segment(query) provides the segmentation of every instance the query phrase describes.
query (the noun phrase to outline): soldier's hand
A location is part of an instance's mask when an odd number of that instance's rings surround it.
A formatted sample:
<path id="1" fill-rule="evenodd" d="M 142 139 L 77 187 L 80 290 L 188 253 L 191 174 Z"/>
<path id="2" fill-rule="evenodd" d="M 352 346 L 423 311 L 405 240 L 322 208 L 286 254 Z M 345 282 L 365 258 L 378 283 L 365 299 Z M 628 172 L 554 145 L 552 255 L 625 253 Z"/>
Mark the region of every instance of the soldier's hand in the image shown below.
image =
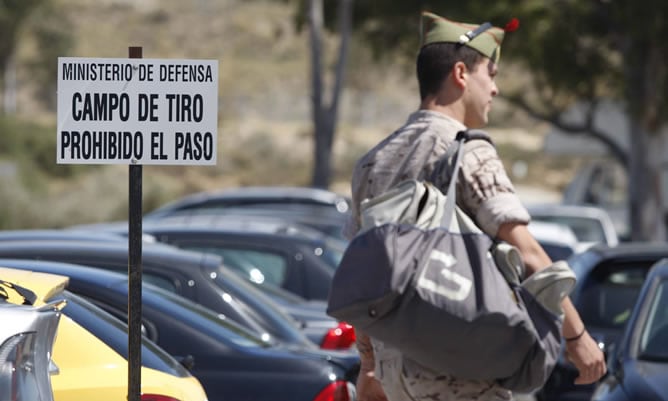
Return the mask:
<path id="1" fill-rule="evenodd" d="M 569 361 L 574 364 L 577 369 L 579 374 L 574 383 L 577 384 L 589 384 L 594 383 L 604 376 L 607 370 L 604 355 L 600 348 L 594 339 L 586 331 L 581 337 L 573 341 L 566 341 L 566 356 Z"/>
<path id="2" fill-rule="evenodd" d="M 374 371 L 366 371 L 362 370 L 358 377 L 356 386 L 357 400 L 360 401 L 387 401 L 387 399 L 379 381 L 374 376 Z"/>

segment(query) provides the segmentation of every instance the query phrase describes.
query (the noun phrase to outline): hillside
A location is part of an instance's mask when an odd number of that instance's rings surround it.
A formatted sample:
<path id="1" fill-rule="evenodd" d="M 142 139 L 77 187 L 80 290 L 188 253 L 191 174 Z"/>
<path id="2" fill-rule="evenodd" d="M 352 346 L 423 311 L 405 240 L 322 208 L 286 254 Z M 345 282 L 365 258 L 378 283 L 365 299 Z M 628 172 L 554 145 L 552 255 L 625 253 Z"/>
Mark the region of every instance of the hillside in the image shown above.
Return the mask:
<path id="1" fill-rule="evenodd" d="M 309 104 L 307 36 L 305 32 L 296 32 L 293 23 L 293 10 L 280 1 L 260 0 L 201 0 L 189 2 L 174 0 L 53 0 L 75 38 L 69 57 L 127 57 L 128 46 L 142 46 L 145 58 L 214 59 L 219 60 L 219 96 L 218 165 L 211 167 L 145 166 L 143 170 L 144 211 L 184 194 L 206 189 L 267 184 L 308 185 L 310 178 L 312 144 Z M 0 160 L 0 178 L 11 191 L 0 190 L 0 200 L 7 205 L 3 223 L 4 227 L 42 227 L 127 218 L 127 166 L 81 167 L 77 178 L 40 180 L 25 188 L 26 172 L 11 160 Z M 401 123 L 418 103 L 413 75 L 408 63 L 399 61 L 394 65 L 373 63 L 369 53 L 358 41 L 353 41 L 335 148 L 333 190 L 346 193 L 352 164 L 361 153 Z M 508 168 L 521 174 L 515 178 L 517 185 L 554 197 L 569 179 L 576 164 L 571 161 L 548 158 L 541 154 L 542 139 L 547 127 L 525 117 L 498 101 L 491 119 L 497 124 L 489 127 Z M 36 90 L 22 65 L 30 60 L 33 50 L 28 26 L 17 55 L 18 90 L 17 113 L 19 118 L 55 126 L 55 110 L 48 110 L 35 98 Z M 336 38 L 327 38 L 327 49 L 331 54 L 335 51 Z M 508 78 L 501 73 L 500 86 Z M 54 163 L 54 170 L 62 168 Z"/>

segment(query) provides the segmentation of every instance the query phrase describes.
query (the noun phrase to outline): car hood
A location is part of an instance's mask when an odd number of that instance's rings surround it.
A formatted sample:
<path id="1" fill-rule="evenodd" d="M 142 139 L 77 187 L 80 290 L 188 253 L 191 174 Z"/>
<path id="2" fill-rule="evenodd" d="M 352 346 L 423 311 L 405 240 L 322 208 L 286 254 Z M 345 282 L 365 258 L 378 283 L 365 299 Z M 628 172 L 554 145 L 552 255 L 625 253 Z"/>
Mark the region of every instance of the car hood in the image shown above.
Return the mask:
<path id="1" fill-rule="evenodd" d="M 647 401 L 660 400 L 668 400 L 668 362 L 655 362 L 634 360 L 626 363 L 624 369 L 626 376 L 622 383 L 625 392 L 630 399 Z"/>

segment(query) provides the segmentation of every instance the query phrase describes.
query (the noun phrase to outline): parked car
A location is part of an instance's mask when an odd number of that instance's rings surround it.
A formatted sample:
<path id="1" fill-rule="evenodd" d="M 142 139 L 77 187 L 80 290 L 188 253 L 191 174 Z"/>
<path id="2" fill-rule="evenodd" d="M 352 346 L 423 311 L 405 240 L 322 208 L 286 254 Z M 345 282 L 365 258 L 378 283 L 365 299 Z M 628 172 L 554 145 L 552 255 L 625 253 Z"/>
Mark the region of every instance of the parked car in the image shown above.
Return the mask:
<path id="1" fill-rule="evenodd" d="M 668 401 L 668 259 L 662 259 L 652 267 L 645 281 L 632 313 L 627 323 L 624 334 L 609 355 L 609 375 L 597 387 L 592 398 L 593 401 Z"/>
<path id="2" fill-rule="evenodd" d="M 206 391 L 210 401 L 244 400 L 255 401 L 267 401 L 279 398 L 294 401 L 315 401 L 354 400 L 355 389 L 353 383 L 359 368 L 359 356 L 349 353 L 324 352 L 312 347 L 286 346 L 282 344 L 269 344 L 237 324 L 212 311 L 175 294 L 150 284 L 144 284 L 142 291 L 142 321 L 147 336 L 172 355 L 192 358 L 192 373 L 200 380 Z M 128 300 L 128 284 L 127 275 L 88 267 L 31 261 L 31 269 L 46 272 L 57 271 L 68 276 L 70 280 L 69 288 L 121 319 L 126 319 Z M 334 398 L 340 392 L 349 398 Z"/>
<path id="3" fill-rule="evenodd" d="M 32 305 L 35 299 L 34 294 L 28 289 L 6 280 L 11 279 L 0 274 L 0 330 L 0 400 L 25 401 L 54 401 L 51 385 L 51 355 L 61 315 L 60 309 L 63 302 L 59 301 L 39 307 Z M 15 298 L 19 303 L 13 303 Z"/>
<path id="4" fill-rule="evenodd" d="M 283 288 L 306 299 L 327 300 L 332 277 L 341 259 L 346 246 L 344 242 L 298 224 L 277 221 L 259 220 L 252 218 L 234 218 L 206 215 L 197 215 L 184 218 L 174 216 L 162 219 L 145 221 L 142 226 L 142 231 L 157 240 L 180 248 L 202 252 L 209 252 L 222 256 L 226 266 L 241 273 L 249 280 L 259 284 L 272 284 Z M 71 229 L 100 230 L 127 235 L 127 222 L 116 222 L 89 226 L 76 226 Z"/>
<path id="5" fill-rule="evenodd" d="M 79 230 L 47 229 L 18 229 L 16 230 L 0 230 L 0 241 L 22 241 L 33 240 L 37 241 L 46 240 L 70 240 L 103 241 L 113 241 L 128 242 L 127 236 L 120 235 L 115 233 L 102 230 L 87 230 L 83 229 Z M 143 240 L 147 242 L 155 242 L 155 239 L 148 235 L 143 235 Z"/>
<path id="6" fill-rule="evenodd" d="M 588 244 L 601 243 L 611 246 L 616 246 L 619 242 L 619 238 L 615 226 L 607 212 L 604 209 L 593 206 L 556 204 L 543 204 L 539 205 L 529 205 L 528 209 L 533 221 L 543 221 L 563 224 L 571 228 L 579 242 Z"/>
<path id="7" fill-rule="evenodd" d="M 641 243 L 625 242 L 613 247 L 601 244 L 592 246 L 584 252 L 573 255 L 568 262 L 576 274 L 577 282 L 570 296 L 575 307 L 578 311 L 590 334 L 599 344 L 606 354 L 608 345 L 617 342 L 623 332 L 646 276 L 652 265 L 657 261 L 668 256 L 668 246 L 661 243 Z M 542 401 L 565 400 L 590 400 L 595 385 L 573 385 L 577 372 L 576 368 L 562 357 L 558 362 L 544 387 L 536 395 L 537 399 Z"/>
<path id="8" fill-rule="evenodd" d="M 580 247 L 577 239 L 570 227 L 562 224 L 536 220 L 538 221 L 531 221 L 528 227 L 529 231 L 539 243 L 548 255 L 554 261 L 561 260 L 565 260 L 578 251 Z"/>
<path id="9" fill-rule="evenodd" d="M 283 223 L 275 224 L 245 222 L 240 224 L 218 221 L 208 218 L 202 218 L 187 224 L 165 221 L 147 222 L 142 229 L 160 241 L 185 249 L 212 253 L 222 256 L 226 266 L 239 272 L 249 280 L 259 284 L 272 284 L 283 288 L 306 299 L 327 300 L 332 278 L 345 249 L 345 244 L 314 233 L 306 233 L 293 225 Z"/>
<path id="10" fill-rule="evenodd" d="M 22 269 L 13 269 L 2 267 L 0 271 L 0 276 L 34 290 L 36 305 L 52 302 L 65 301 L 52 356 L 57 371 L 51 378 L 55 401 L 71 401 L 93 399 L 103 401 L 114 401 L 128 398 L 128 344 L 127 327 L 122 322 L 77 296 L 65 290 L 68 280 L 66 276 Z M 201 384 L 180 363 L 147 339 L 143 339 L 141 355 L 142 401 L 206 401 L 207 397 Z M 24 266 L 32 261 L 20 261 Z"/>
<path id="11" fill-rule="evenodd" d="M 315 346 L 300 329 L 295 321 L 262 293 L 224 268 L 220 257 L 212 254 L 185 251 L 169 245 L 144 243 L 142 247 L 142 280 L 152 283 L 207 307 L 248 328 L 267 341 L 277 341 L 305 346 Z M 38 259 L 87 265 L 128 274 L 128 244 L 121 242 L 67 241 L 0 241 L 0 258 Z"/>
<path id="12" fill-rule="evenodd" d="M 308 187 L 280 186 L 248 186 L 215 191 L 201 192 L 187 196 L 162 206 L 145 215 L 150 218 L 166 216 L 176 211 L 203 209 L 256 206 L 261 206 L 265 208 L 292 209 L 307 205 L 318 206 L 324 209 L 330 209 L 342 214 L 348 213 L 350 208 L 350 202 L 348 198 L 327 190 Z"/>
<path id="13" fill-rule="evenodd" d="M 215 215 L 224 216 L 250 216 L 277 219 L 309 226 L 339 239 L 344 239 L 341 232 L 344 223 L 350 212 L 350 202 L 348 198 L 327 190 L 303 187 L 272 186 L 268 187 L 242 187 L 220 191 L 204 192 L 193 194 L 158 208 L 144 216 L 145 221 L 172 216 L 187 217 L 203 214 L 211 216 Z"/>

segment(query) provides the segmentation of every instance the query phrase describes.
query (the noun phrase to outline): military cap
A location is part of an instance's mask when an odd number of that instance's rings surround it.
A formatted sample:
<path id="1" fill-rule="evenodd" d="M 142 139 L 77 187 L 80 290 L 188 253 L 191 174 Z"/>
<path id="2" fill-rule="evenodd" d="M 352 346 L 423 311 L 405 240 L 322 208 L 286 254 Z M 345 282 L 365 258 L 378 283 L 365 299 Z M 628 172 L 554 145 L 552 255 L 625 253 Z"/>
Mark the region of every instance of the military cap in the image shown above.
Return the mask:
<path id="1" fill-rule="evenodd" d="M 421 40 L 421 46 L 433 43 L 443 42 L 448 43 L 454 43 L 467 46 L 476 50 L 485 56 L 497 62 L 500 56 L 500 46 L 506 32 L 511 32 L 518 28 L 519 24 L 518 20 L 513 18 L 505 27 L 504 29 L 492 26 L 489 22 L 479 25 L 452 21 L 445 18 L 429 12 L 422 12 L 420 32 Z"/>

